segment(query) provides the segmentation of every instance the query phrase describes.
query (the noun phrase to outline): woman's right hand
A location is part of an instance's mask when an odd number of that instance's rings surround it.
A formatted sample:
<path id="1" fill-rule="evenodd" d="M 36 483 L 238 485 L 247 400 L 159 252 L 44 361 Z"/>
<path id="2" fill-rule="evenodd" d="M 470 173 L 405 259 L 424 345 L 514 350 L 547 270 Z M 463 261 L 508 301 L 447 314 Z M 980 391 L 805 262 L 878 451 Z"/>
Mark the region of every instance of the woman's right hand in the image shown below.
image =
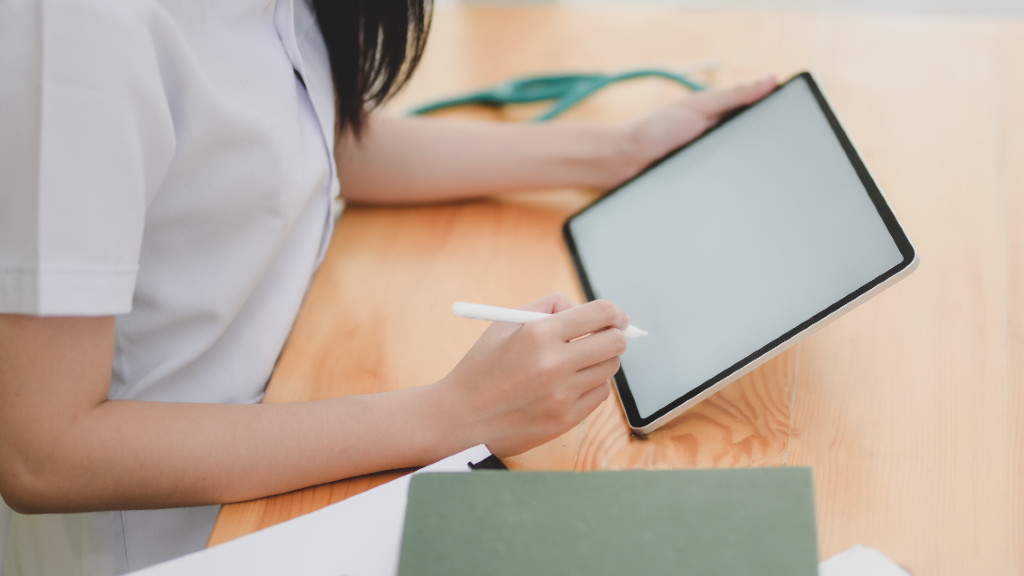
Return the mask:
<path id="1" fill-rule="evenodd" d="M 552 294 L 525 305 L 521 309 L 552 313 L 550 318 L 523 325 L 496 323 L 490 327 L 447 377 L 438 383 L 457 412 L 451 423 L 463 427 L 459 432 L 487 445 L 491 452 L 500 457 L 517 454 L 561 435 L 592 412 L 610 394 L 609 380 L 619 369 L 619 356 L 626 351 L 626 339 L 622 331 L 629 325 L 628 316 L 608 301 L 598 300 L 574 307 L 562 294 Z"/>

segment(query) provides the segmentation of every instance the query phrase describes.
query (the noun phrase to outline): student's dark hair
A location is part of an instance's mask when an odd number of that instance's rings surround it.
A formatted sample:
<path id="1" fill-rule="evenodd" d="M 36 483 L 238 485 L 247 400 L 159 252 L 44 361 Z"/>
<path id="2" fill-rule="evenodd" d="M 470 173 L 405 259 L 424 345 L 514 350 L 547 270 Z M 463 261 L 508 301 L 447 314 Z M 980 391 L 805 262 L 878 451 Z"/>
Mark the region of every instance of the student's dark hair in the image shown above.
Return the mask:
<path id="1" fill-rule="evenodd" d="M 311 0 L 327 48 L 335 91 L 338 131 L 351 130 L 357 137 L 363 127 L 367 112 L 383 103 L 406 83 L 420 60 L 428 35 L 432 13 L 432 0 Z"/>

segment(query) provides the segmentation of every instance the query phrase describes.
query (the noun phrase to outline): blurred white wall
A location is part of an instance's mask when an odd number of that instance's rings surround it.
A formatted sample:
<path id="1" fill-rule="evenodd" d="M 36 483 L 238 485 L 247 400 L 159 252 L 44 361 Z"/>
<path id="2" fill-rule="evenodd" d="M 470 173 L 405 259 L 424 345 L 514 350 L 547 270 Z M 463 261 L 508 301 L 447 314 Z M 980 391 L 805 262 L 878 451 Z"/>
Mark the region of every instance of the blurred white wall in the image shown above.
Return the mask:
<path id="1" fill-rule="evenodd" d="M 728 10 L 785 11 L 793 10 L 810 11 L 934 14 L 1024 17 L 1024 0 L 434 0 L 441 4 L 460 2 L 497 4 L 506 3 L 560 3 L 577 6 L 598 5 L 658 5 L 703 10 Z"/>

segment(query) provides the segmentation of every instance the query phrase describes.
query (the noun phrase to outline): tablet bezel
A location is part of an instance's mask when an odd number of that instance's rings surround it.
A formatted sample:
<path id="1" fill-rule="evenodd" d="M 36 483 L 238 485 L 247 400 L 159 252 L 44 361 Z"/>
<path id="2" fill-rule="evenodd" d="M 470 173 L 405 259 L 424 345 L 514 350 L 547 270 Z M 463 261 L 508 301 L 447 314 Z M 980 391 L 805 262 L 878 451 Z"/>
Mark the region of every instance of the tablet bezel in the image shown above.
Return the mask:
<path id="1" fill-rule="evenodd" d="M 903 258 L 901 262 L 770 342 L 646 417 L 640 417 L 624 371 L 621 367 L 614 377 L 617 394 L 631 428 L 645 434 L 659 427 L 728 384 L 736 380 L 855 306 L 911 272 L 917 265 L 917 254 L 873 178 L 831 108 L 825 96 L 809 72 L 801 72 L 778 86 L 766 98 L 788 84 L 800 81 L 805 82 L 855 171 Z M 667 160 L 683 152 L 694 143 L 724 125 L 743 115 L 745 111 L 758 105 L 754 103 L 735 112 L 694 140 L 671 151 L 570 217 L 563 226 L 563 234 L 583 290 L 588 300 L 596 299 L 596 295 L 584 268 L 571 228 L 573 221 L 640 177 L 654 170 Z"/>

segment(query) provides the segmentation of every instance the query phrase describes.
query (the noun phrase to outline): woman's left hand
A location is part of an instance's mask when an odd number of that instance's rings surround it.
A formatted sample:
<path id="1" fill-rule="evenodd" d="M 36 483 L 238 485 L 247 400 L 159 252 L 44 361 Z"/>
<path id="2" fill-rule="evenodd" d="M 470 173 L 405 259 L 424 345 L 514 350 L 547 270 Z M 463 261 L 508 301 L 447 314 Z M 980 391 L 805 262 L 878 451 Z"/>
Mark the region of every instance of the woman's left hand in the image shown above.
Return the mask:
<path id="1" fill-rule="evenodd" d="M 637 172 L 674 149 L 691 141 L 716 124 L 726 115 L 736 109 L 755 102 L 770 92 L 777 84 L 773 75 L 762 80 L 729 88 L 696 93 L 670 104 L 627 126 L 627 155 L 629 159 L 631 174 Z"/>
<path id="2" fill-rule="evenodd" d="M 627 123 L 591 122 L 511 123 L 479 122 L 446 118 L 419 118 L 377 114 L 370 117 L 360 141 L 347 132 L 335 149 L 339 173 L 346 174 L 341 183 L 341 197 L 353 202 L 378 203 L 415 203 L 445 201 L 533 189 L 556 189 L 568 187 L 607 189 L 632 176 L 668 152 L 692 140 L 719 121 L 725 114 L 758 100 L 776 86 L 774 78 L 768 77 L 761 81 L 725 89 L 696 93 L 659 109 L 638 121 Z"/>

